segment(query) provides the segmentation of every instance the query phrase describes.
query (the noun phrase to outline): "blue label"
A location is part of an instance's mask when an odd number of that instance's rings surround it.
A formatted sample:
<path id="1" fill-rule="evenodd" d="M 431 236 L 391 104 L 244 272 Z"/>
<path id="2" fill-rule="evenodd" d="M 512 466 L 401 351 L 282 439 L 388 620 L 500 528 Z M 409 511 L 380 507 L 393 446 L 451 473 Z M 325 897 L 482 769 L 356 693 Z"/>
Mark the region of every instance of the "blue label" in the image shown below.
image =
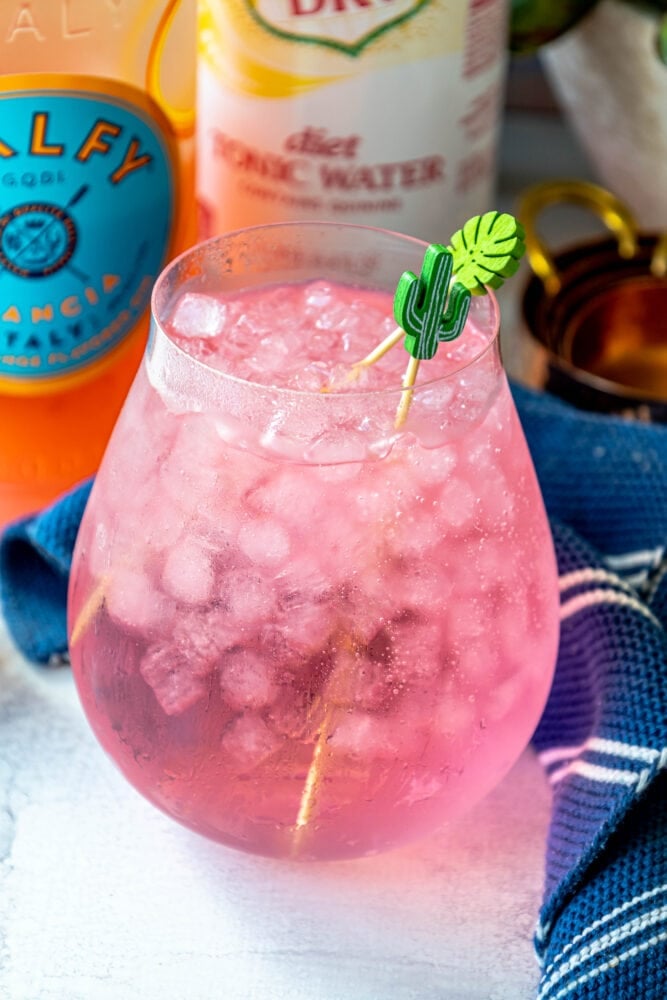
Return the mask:
<path id="1" fill-rule="evenodd" d="M 153 282 L 164 265 L 171 237 L 174 208 L 174 174 L 168 145 L 155 119 L 132 102 L 102 93 L 33 91 L 0 92 L 0 374 L 30 381 L 72 373 L 92 364 L 119 344 L 132 330 L 148 306 Z"/>

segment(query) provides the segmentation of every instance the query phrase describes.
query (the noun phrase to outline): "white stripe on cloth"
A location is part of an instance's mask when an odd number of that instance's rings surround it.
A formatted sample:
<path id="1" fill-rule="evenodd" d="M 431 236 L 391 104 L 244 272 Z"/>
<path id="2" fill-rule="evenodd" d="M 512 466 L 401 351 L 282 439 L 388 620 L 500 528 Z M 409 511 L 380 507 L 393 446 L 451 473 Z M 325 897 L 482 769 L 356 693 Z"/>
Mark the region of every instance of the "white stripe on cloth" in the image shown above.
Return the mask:
<path id="1" fill-rule="evenodd" d="M 615 604 L 628 608 L 642 615 L 658 627 L 662 627 L 660 622 L 648 609 L 644 604 L 629 595 L 609 589 L 598 588 L 578 595 L 566 601 L 561 605 L 560 614 L 561 621 L 568 619 L 578 612 L 594 605 Z"/>
<path id="2" fill-rule="evenodd" d="M 592 934 L 606 924 L 632 909 L 662 894 L 667 893 L 667 882 L 649 890 L 623 903 L 596 920 L 573 938 L 552 960 L 545 968 L 545 975 L 550 975 L 555 966 L 574 948 L 578 946 L 588 935 Z"/>
<path id="3" fill-rule="evenodd" d="M 639 795 L 644 789 L 657 771 L 664 770 L 667 766 L 667 746 L 660 752 L 657 764 L 655 768 L 647 768 L 641 772 L 639 781 L 636 790 L 636 794 Z"/>
<path id="4" fill-rule="evenodd" d="M 657 565 L 663 557 L 665 550 L 663 546 L 658 546 L 653 549 L 648 549 L 616 555 L 608 555 L 604 557 L 607 564 L 614 569 L 628 568 L 632 568 L 644 566 L 649 569 Z"/>
<path id="5" fill-rule="evenodd" d="M 590 944 L 586 945 L 565 962 L 544 981 L 536 1000 L 546 1000 L 554 987 L 579 966 L 610 948 L 667 920 L 667 904 L 639 916 L 605 934 Z M 667 937 L 667 930 L 660 935 L 656 935 L 620 956 L 616 955 L 599 966 L 567 984 L 554 995 L 552 1000 L 557 1000 L 592 977 L 617 965 L 625 958 L 638 953 L 640 949 Z"/>
<path id="6" fill-rule="evenodd" d="M 610 586 L 614 586 L 630 594 L 633 592 L 631 587 L 617 575 L 611 571 L 600 568 L 587 567 L 582 569 L 572 571 L 559 577 L 559 587 L 561 594 L 574 587 L 596 582 L 608 584 Z"/>
<path id="7" fill-rule="evenodd" d="M 620 784 L 630 787 L 637 784 L 640 778 L 640 773 L 623 769 L 604 767 L 579 760 L 574 760 L 548 775 L 549 782 L 555 785 L 571 774 L 577 774 L 590 780 L 606 784 Z"/>
<path id="8" fill-rule="evenodd" d="M 559 760 L 566 761 L 578 756 L 587 749 L 605 755 L 622 757 L 631 760 L 636 760 L 651 763 L 660 755 L 660 751 L 656 749 L 627 743 L 615 740 L 592 736 L 577 746 L 551 748 L 538 754 L 539 760 L 544 768 Z"/>
<path id="9" fill-rule="evenodd" d="M 653 936 L 645 941 L 610 959 L 606 960 L 598 967 L 586 973 L 554 995 L 550 1000 L 560 1000 L 579 986 L 617 967 L 627 960 L 633 958 L 667 940 L 667 930 Z M 538 1000 L 542 999 L 538 995 Z"/>

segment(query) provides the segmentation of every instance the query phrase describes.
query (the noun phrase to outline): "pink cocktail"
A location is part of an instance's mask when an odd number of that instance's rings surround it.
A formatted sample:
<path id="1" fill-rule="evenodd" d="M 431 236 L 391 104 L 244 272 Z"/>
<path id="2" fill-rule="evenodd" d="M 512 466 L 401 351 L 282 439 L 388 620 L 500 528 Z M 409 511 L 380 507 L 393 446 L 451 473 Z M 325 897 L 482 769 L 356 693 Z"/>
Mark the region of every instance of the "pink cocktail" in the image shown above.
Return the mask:
<path id="1" fill-rule="evenodd" d="M 395 421 L 408 354 L 398 346 L 353 380 L 350 367 L 393 330 L 392 295 L 403 269 L 418 271 L 425 247 L 417 241 L 372 229 L 316 223 L 257 228 L 211 241 L 185 254 L 166 270 L 155 289 L 152 339 L 103 462 L 79 534 L 70 589 L 71 656 L 79 693 L 97 738 L 133 785 L 158 807 L 205 836 L 247 851 L 292 858 L 342 858 L 374 853 L 423 836 L 473 804 L 501 779 L 525 748 L 544 707 L 553 673 L 558 635 L 556 570 L 550 535 L 537 483 L 499 358 L 497 303 L 492 295 L 474 298 L 466 330 L 422 367 L 404 424 Z"/>

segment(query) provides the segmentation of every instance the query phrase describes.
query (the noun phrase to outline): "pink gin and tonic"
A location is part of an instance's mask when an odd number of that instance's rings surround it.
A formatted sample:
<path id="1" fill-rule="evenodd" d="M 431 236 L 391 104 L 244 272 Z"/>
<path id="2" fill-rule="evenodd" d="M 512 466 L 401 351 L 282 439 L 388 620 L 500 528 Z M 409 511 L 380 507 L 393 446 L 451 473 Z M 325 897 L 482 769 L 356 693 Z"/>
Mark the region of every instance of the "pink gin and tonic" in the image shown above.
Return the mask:
<path id="1" fill-rule="evenodd" d="M 375 853 L 421 837 L 472 805 L 503 777 L 527 745 L 544 706 L 553 674 L 558 634 L 556 573 L 551 539 L 539 490 L 499 357 L 497 303 L 492 294 L 474 298 L 464 333 L 422 364 L 404 424 L 396 420 L 407 353 L 399 345 L 366 370 L 352 367 L 393 330 L 392 295 L 403 269 L 419 272 L 425 245 L 395 234 L 357 227 L 312 223 L 255 228 L 204 243 L 170 265 L 155 287 L 151 341 L 96 480 L 77 543 L 70 592 L 71 657 L 82 704 L 101 744 L 136 788 L 169 815 L 211 839 L 251 852 L 300 859 L 335 859 Z"/>

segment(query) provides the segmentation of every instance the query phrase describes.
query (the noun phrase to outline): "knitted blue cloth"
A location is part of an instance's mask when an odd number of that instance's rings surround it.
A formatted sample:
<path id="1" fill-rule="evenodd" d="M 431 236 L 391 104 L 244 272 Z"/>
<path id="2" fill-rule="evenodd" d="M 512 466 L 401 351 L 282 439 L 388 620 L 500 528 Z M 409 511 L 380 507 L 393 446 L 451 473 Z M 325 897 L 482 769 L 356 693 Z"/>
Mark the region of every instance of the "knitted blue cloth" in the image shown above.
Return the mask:
<path id="1" fill-rule="evenodd" d="M 545 892 L 534 943 L 543 969 L 537 1000 L 667 1000 L 667 598 L 667 428 L 581 413 L 546 395 L 515 386 L 514 393 L 551 520 L 560 571 L 562 632 L 555 682 L 533 742 L 553 788 L 553 809 L 547 848 Z M 30 659 L 43 664 L 66 654 L 65 598 L 72 544 L 91 484 L 83 484 L 40 515 L 9 527 L 0 542 L 0 595 L 7 624 L 19 648 Z"/>
<path id="2" fill-rule="evenodd" d="M 515 397 L 551 519 L 559 566 L 561 597 L 561 638 L 554 686 L 533 741 L 553 788 L 553 808 L 547 848 L 545 896 L 534 942 L 543 968 L 538 1000 L 667 1000 L 667 602 L 667 428 L 580 413 L 551 398 L 515 387 Z"/>
<path id="3" fill-rule="evenodd" d="M 19 649 L 29 660 L 41 664 L 60 661 L 67 656 L 66 609 L 68 580 L 73 549 L 78 529 L 92 485 L 89 481 L 68 493 L 38 515 L 20 520 L 6 528 L 0 540 L 0 598 L 3 614 L 9 631 Z"/>

